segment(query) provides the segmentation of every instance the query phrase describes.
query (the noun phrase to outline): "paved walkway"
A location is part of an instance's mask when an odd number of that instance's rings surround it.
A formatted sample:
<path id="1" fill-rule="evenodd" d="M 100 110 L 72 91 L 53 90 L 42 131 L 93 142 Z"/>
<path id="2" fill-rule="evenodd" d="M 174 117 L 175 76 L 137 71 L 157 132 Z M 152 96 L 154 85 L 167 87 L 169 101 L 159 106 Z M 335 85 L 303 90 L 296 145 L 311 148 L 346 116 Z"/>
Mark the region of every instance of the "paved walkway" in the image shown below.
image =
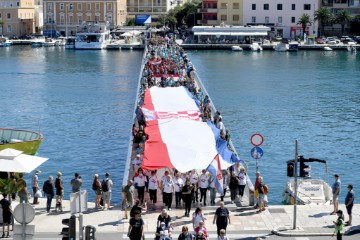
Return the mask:
<path id="1" fill-rule="evenodd" d="M 332 210 L 332 206 L 298 206 L 297 219 L 297 230 L 285 230 L 292 228 L 293 222 L 293 206 L 278 205 L 274 206 L 269 206 L 265 212 L 258 213 L 251 207 L 239 207 L 228 205 L 231 212 L 231 223 L 228 227 L 228 234 L 233 235 L 234 233 L 255 236 L 265 236 L 273 231 L 276 234 L 286 236 L 300 236 L 331 235 L 333 230 L 333 222 L 337 217 L 329 214 Z M 84 226 L 91 225 L 96 227 L 98 236 L 105 236 L 108 234 L 125 239 L 128 227 L 128 219 L 124 219 L 124 213 L 119 206 L 115 206 L 109 210 L 94 210 L 94 204 L 89 203 L 89 210 L 83 214 Z M 64 226 L 62 224 L 62 219 L 70 217 L 69 206 L 69 201 L 64 201 L 64 213 L 59 213 L 51 212 L 49 215 L 45 210 L 45 199 L 41 199 L 40 204 L 35 206 L 36 216 L 34 220 L 31 224 L 35 225 L 36 238 L 47 234 L 58 234 Z M 186 225 L 192 230 L 191 218 L 183 216 L 185 210 L 179 209 L 174 209 L 169 212 L 174 226 L 174 236 L 177 236 L 181 231 L 182 226 Z M 145 224 L 145 235 L 147 239 L 152 239 L 156 226 L 156 221 L 159 214 L 160 210 L 146 212 L 143 217 Z M 205 224 L 210 234 L 210 239 L 215 239 L 216 233 L 216 225 L 212 224 L 215 208 L 208 207 L 203 210 L 206 216 Z M 353 217 L 353 229 L 360 227 L 360 205 L 355 205 Z M 345 227 L 347 231 L 351 227 Z M 342 204 L 341 209 L 345 209 Z"/>

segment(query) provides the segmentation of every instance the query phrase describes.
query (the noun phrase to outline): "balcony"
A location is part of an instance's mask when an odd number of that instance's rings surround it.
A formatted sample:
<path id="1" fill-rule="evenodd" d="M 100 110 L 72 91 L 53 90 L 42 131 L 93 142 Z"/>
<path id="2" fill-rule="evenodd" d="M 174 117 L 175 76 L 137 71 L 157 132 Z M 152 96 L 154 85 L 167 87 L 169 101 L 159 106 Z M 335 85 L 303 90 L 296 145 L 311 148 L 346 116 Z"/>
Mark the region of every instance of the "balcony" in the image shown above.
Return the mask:
<path id="1" fill-rule="evenodd" d="M 217 8 L 202 8 L 200 9 L 201 13 L 217 13 Z"/>

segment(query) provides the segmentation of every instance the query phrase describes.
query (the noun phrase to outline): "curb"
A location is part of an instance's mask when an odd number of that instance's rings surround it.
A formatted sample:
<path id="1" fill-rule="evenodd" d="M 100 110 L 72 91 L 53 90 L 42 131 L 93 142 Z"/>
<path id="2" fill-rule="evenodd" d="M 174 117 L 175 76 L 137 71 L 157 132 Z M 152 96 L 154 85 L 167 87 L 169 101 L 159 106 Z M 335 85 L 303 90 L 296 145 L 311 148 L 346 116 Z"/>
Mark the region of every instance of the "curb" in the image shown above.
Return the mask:
<path id="1" fill-rule="evenodd" d="M 306 236 L 332 236 L 332 233 L 313 233 L 296 230 L 293 229 L 288 227 L 277 227 L 279 228 L 274 228 L 271 232 L 276 235 L 281 236 L 287 237 Z"/>

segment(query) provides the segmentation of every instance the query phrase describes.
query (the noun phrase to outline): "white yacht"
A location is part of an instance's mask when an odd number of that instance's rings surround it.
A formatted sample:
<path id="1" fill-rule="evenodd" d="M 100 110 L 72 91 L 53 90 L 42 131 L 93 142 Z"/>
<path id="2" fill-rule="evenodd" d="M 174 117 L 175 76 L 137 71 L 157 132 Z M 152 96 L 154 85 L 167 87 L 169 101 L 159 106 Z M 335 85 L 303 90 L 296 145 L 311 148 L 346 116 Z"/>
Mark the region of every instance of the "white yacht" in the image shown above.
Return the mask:
<path id="1" fill-rule="evenodd" d="M 76 33 L 75 49 L 105 49 L 110 42 L 111 41 L 111 37 L 110 33 L 109 24 L 104 22 L 87 22 L 82 25 L 82 30 Z"/>
<path id="2" fill-rule="evenodd" d="M 310 158 L 305 160 L 301 155 L 298 162 L 300 166 L 300 175 L 297 180 L 297 204 L 304 205 L 332 205 L 332 190 L 329 184 L 323 180 L 319 178 L 311 178 L 310 173 L 310 166 L 305 165 L 305 163 L 312 162 L 319 162 L 325 164 L 327 169 L 326 161 L 324 160 Z M 283 203 L 288 204 L 295 204 L 295 183 L 294 179 L 292 175 L 294 164 L 294 160 L 287 161 L 288 172 L 288 176 L 291 176 L 284 190 L 283 195 Z"/>
<path id="3" fill-rule="evenodd" d="M 253 51 L 261 51 L 264 49 L 259 45 L 260 44 L 255 42 L 250 45 L 250 49 Z"/>
<path id="4" fill-rule="evenodd" d="M 243 49 L 239 46 L 235 45 L 231 47 L 232 51 L 243 51 Z"/>
<path id="5" fill-rule="evenodd" d="M 44 42 L 46 41 L 46 40 L 45 36 L 41 35 L 33 35 L 33 39 L 31 41 L 31 46 L 34 47 L 42 47 Z"/>

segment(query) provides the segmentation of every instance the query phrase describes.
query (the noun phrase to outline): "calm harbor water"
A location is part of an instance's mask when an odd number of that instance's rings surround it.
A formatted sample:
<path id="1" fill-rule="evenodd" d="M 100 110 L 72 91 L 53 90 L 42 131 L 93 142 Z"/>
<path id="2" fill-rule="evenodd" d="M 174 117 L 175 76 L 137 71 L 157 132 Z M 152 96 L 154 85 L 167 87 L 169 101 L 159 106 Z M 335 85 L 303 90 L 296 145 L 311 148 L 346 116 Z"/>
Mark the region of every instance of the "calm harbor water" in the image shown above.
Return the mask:
<path id="1" fill-rule="evenodd" d="M 191 51 L 189 55 L 216 106 L 223 116 L 225 125 L 230 129 L 233 142 L 241 158 L 247 160 L 250 167 L 249 172 L 252 178 L 255 171 L 255 161 L 250 158 L 250 136 L 257 131 L 265 136 L 265 141 L 263 145 L 264 155 L 259 162 L 259 169 L 270 188 L 271 193 L 269 199 L 271 204 L 279 204 L 281 200 L 281 193 L 286 182 L 286 160 L 294 158 L 294 140 L 299 139 L 299 153 L 307 157 L 314 157 L 328 160 L 329 170 L 327 175 L 320 173 L 332 183 L 332 173 L 339 173 L 344 184 L 354 183 L 356 191 L 360 178 L 355 172 L 359 170 L 360 148 L 360 107 L 359 103 L 360 81 L 360 55 L 343 52 L 302 52 L 294 53 L 262 52 L 263 53 L 220 51 Z M 39 155 L 51 159 L 41 166 L 41 182 L 49 175 L 56 175 L 57 170 L 63 172 L 67 197 L 70 192 L 69 183 L 75 172 L 79 172 L 82 176 L 86 188 L 90 190 L 94 173 L 103 174 L 108 171 L 115 183 L 113 199 L 117 204 L 120 200 L 122 178 L 138 78 L 142 55 L 141 51 L 72 51 L 56 48 L 36 48 L 15 46 L 0 49 L 0 126 L 36 130 L 40 127 L 45 139 L 39 150 Z M 325 173 L 323 166 L 312 165 L 313 172 Z M 347 189 L 343 185 L 342 197 Z M 90 200 L 94 197 L 91 190 Z"/>

